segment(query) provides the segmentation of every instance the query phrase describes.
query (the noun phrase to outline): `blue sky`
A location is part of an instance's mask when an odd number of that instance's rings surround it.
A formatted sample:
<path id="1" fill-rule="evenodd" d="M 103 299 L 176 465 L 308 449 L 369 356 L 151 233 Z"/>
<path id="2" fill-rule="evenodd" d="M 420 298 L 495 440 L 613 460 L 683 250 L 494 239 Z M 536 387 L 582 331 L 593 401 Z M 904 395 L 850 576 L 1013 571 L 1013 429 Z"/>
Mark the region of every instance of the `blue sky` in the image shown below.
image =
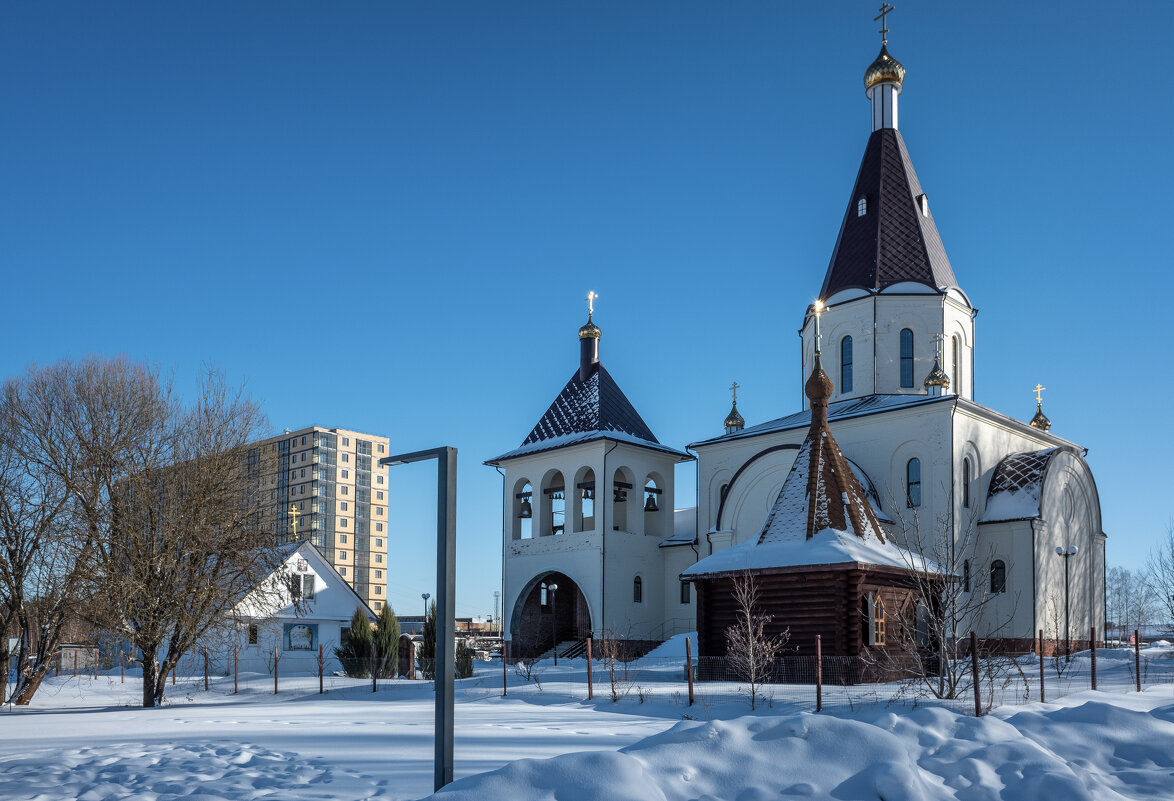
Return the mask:
<path id="1" fill-rule="evenodd" d="M 719 432 L 733 378 L 749 425 L 799 408 L 796 328 L 819 288 L 870 127 L 861 76 L 879 48 L 874 2 L 818 4 L 678 2 L 250 3 L 22 3 L 0 2 L 0 265 L 4 279 L 2 376 L 65 356 L 125 354 L 165 365 L 189 388 L 202 365 L 217 364 L 263 402 L 275 431 L 315 424 L 386 433 L 403 451 L 450 443 L 460 449 L 458 614 L 491 614 L 500 565 L 500 477 L 480 462 L 518 445 L 575 368 L 586 290 L 596 290 L 603 360 L 662 442 L 678 447 Z M 900 125 L 960 283 L 981 310 L 977 319 L 977 401 L 1025 421 L 1035 412 L 1030 387 L 1042 381 L 1054 432 L 1085 445 L 1100 488 L 1110 563 L 1136 567 L 1168 523 L 1170 354 L 1172 156 L 1168 37 L 1174 6 L 1164 2 L 1037 4 L 997 2 L 982 6 L 904 1 L 890 18 L 890 51 L 907 66 Z M 389 596 L 401 613 L 416 613 L 434 563 L 430 467 L 399 467 L 393 475 L 392 515 L 401 565 Z M 694 473 L 687 467 L 677 479 L 689 504 Z"/>

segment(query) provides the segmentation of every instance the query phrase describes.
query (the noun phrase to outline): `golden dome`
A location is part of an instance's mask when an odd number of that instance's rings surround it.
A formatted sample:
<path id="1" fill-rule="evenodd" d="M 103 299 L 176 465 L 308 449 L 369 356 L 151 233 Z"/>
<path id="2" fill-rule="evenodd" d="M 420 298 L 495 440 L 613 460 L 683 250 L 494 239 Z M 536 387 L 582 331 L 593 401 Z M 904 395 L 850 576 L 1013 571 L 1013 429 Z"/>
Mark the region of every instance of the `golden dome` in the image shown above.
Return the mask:
<path id="1" fill-rule="evenodd" d="M 1031 426 L 1044 431 L 1049 431 L 1051 427 L 1051 421 L 1043 414 L 1041 405 L 1037 403 L 1037 411 L 1030 423 Z"/>
<path id="2" fill-rule="evenodd" d="M 902 84 L 906 71 L 903 65 L 890 55 L 883 43 L 880 53 L 864 74 L 864 82 L 866 90 L 879 83 L 888 82 Z"/>
<path id="3" fill-rule="evenodd" d="M 578 338 L 582 340 L 588 338 L 601 339 L 601 329 L 596 326 L 592 321 L 590 315 L 587 323 L 578 329 Z"/>
<path id="4" fill-rule="evenodd" d="M 941 387 L 946 390 L 950 384 L 950 380 L 947 374 L 941 369 L 937 358 L 935 356 L 935 361 L 931 371 L 924 380 L 924 385 L 927 389 L 931 387 Z"/>
<path id="5" fill-rule="evenodd" d="M 729 429 L 731 428 L 742 429 L 746 423 L 736 408 L 736 400 L 733 404 L 730 412 L 725 419 L 723 424 L 725 428 Z"/>

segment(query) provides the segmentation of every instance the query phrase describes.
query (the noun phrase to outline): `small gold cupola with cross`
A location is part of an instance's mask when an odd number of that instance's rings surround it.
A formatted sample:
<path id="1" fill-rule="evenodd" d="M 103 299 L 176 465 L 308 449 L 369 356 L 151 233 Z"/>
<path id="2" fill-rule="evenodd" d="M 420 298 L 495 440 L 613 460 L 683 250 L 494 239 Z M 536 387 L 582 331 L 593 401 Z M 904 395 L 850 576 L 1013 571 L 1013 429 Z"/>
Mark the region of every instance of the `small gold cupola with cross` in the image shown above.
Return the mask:
<path id="1" fill-rule="evenodd" d="M 1038 383 L 1033 391 L 1036 396 L 1037 404 L 1037 410 L 1034 416 L 1030 422 L 1031 426 L 1044 431 L 1049 431 L 1052 425 L 1050 420 L 1042 411 L 1042 392 L 1047 389 Z"/>
<path id="2" fill-rule="evenodd" d="M 723 424 L 726 435 L 742 431 L 745 425 L 745 421 L 737 409 L 737 401 L 736 392 L 740 385 L 735 380 L 729 388 L 732 393 L 732 407 Z"/>

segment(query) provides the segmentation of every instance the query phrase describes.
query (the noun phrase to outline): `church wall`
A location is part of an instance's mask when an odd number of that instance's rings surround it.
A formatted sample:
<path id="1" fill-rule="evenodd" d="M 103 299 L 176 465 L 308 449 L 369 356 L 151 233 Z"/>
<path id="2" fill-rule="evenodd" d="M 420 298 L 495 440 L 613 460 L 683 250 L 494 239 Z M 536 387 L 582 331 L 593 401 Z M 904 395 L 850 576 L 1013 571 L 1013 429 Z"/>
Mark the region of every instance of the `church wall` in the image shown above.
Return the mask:
<path id="1" fill-rule="evenodd" d="M 686 632 L 696 631 L 696 595 L 690 583 L 688 603 L 681 603 L 681 582 L 679 577 L 682 572 L 697 561 L 697 551 L 688 544 L 660 549 L 663 562 L 663 599 L 665 638 Z"/>
<path id="2" fill-rule="evenodd" d="M 630 639 L 661 639 L 664 626 L 664 563 L 658 538 L 622 531 L 611 531 L 606 536 L 606 562 L 605 615 L 600 633 Z M 634 601 L 634 581 L 638 575 L 641 580 L 641 601 Z"/>

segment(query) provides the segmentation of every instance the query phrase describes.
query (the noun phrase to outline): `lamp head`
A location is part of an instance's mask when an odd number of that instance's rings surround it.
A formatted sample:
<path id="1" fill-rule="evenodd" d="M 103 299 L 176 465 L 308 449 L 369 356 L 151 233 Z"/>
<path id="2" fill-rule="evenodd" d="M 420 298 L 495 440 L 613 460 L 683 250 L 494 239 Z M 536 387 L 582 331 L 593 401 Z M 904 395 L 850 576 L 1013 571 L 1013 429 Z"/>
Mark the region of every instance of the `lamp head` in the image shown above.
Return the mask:
<path id="1" fill-rule="evenodd" d="M 556 583 L 552 583 L 547 585 L 547 589 L 552 592 L 557 590 L 558 589 L 558 585 Z"/>
<path id="2" fill-rule="evenodd" d="M 1078 547 L 1076 546 L 1069 546 L 1067 553 L 1070 555 L 1075 555 L 1078 551 Z"/>
<path id="3" fill-rule="evenodd" d="M 1055 552 L 1059 555 L 1063 555 L 1064 554 L 1064 550 L 1062 547 L 1058 546 L 1055 548 Z"/>

